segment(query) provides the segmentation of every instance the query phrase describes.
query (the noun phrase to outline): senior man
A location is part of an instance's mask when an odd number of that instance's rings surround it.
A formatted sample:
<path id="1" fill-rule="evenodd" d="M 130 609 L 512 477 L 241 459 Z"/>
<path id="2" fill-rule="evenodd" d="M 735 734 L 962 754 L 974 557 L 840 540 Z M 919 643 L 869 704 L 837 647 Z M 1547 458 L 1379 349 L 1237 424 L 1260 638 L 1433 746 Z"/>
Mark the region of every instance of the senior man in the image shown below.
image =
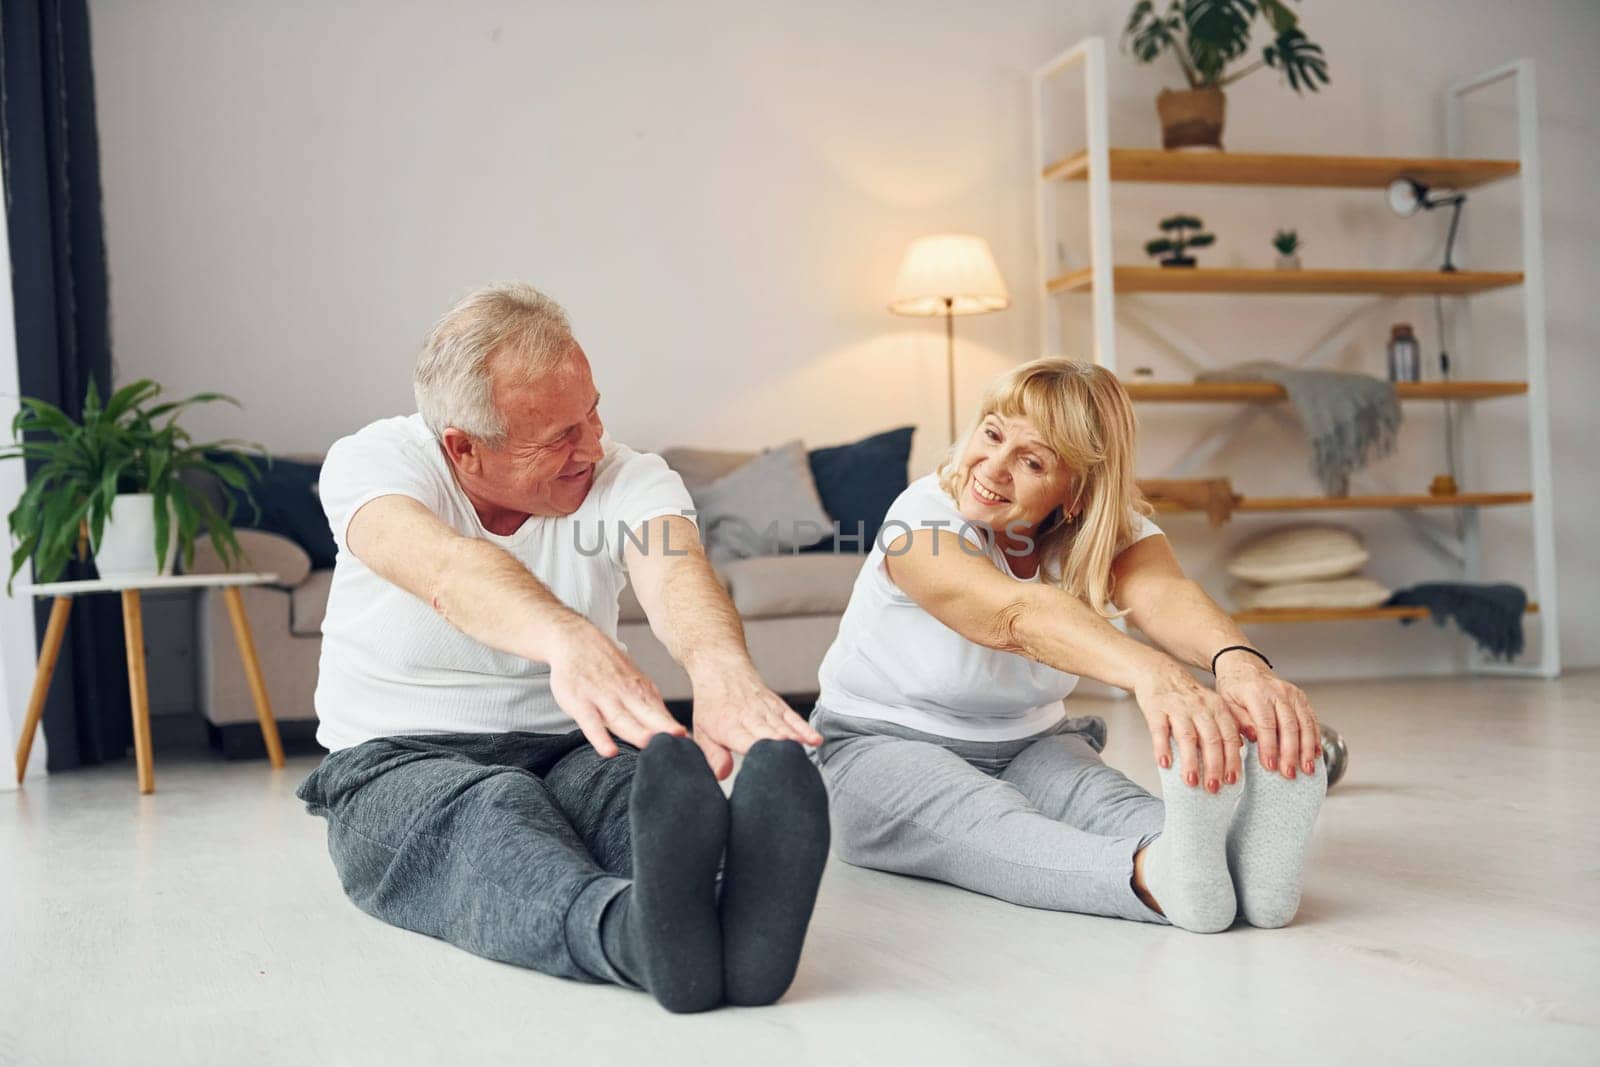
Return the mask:
<path id="1" fill-rule="evenodd" d="M 312 812 L 327 818 L 330 852 L 346 892 L 359 907 L 392 924 L 438 937 L 480 955 L 566 977 L 641 986 L 672 1012 L 774 1002 L 790 985 L 829 846 L 825 791 L 802 746 L 822 739 L 763 684 L 747 653 L 740 620 L 702 553 L 683 482 L 656 456 L 635 452 L 605 436 L 590 367 L 561 307 L 530 286 L 509 283 L 474 292 L 445 314 L 431 331 L 414 370 L 418 414 L 377 421 L 331 447 L 319 491 L 338 546 L 315 697 L 319 741 L 331 752 L 298 791 Z M 692 741 L 615 639 L 620 589 L 630 578 L 654 632 L 690 676 L 694 694 Z M 729 798 L 716 781 L 732 771 L 731 751 L 747 754 Z"/>

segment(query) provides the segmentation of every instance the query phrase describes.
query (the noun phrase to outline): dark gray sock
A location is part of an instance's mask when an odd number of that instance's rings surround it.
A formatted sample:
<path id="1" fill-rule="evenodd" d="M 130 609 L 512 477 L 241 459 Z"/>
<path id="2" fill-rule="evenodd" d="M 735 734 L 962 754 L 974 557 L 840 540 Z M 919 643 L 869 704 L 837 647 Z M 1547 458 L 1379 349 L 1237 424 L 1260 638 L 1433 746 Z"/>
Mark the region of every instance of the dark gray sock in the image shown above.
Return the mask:
<path id="1" fill-rule="evenodd" d="M 723 948 L 716 893 L 716 874 L 728 834 L 729 805 L 698 747 L 689 739 L 657 734 L 640 755 L 631 791 L 629 814 L 633 856 L 633 884 L 609 904 L 601 923 L 602 947 L 608 959 L 625 977 L 646 989 L 670 1012 L 706 1011 L 722 1002 L 723 990 Z"/>
<path id="2" fill-rule="evenodd" d="M 730 818 L 721 902 L 725 996 L 730 1004 L 752 1006 L 770 1004 L 782 996 L 794 978 L 829 848 L 828 800 L 820 775 L 798 742 L 762 740 L 751 747 L 740 768 L 730 800 Z"/>

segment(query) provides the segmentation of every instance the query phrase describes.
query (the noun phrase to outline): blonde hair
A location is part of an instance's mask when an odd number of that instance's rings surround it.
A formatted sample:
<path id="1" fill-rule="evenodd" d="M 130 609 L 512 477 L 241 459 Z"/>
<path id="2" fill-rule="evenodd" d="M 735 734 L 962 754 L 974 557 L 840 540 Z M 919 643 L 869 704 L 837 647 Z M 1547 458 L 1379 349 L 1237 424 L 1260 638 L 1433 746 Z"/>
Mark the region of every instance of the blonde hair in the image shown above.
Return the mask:
<path id="1" fill-rule="evenodd" d="M 506 432 L 504 419 L 493 403 L 492 359 L 500 352 L 518 361 L 513 370 L 524 382 L 558 363 L 573 343 L 570 322 L 562 306 L 527 283 L 511 282 L 484 286 L 459 301 L 434 324 L 417 358 L 412 385 L 419 412 L 436 437 L 453 425 L 494 448 L 504 443 Z"/>
<path id="2" fill-rule="evenodd" d="M 1041 525 L 1036 536 L 1042 572 L 1048 562 L 1060 565 L 1055 579 L 1061 588 L 1089 603 L 1104 618 L 1120 616 L 1111 603 L 1111 565 L 1118 548 L 1134 536 L 1136 517 L 1153 511 L 1136 485 L 1134 470 L 1137 422 L 1128 394 L 1113 373 L 1097 365 L 1060 358 L 1040 358 L 1015 368 L 989 384 L 977 415 L 937 472 L 939 485 L 955 500 L 968 479 L 968 470 L 959 466 L 965 443 L 989 414 L 1026 419 L 1074 476 L 1073 499 L 1063 501 Z"/>

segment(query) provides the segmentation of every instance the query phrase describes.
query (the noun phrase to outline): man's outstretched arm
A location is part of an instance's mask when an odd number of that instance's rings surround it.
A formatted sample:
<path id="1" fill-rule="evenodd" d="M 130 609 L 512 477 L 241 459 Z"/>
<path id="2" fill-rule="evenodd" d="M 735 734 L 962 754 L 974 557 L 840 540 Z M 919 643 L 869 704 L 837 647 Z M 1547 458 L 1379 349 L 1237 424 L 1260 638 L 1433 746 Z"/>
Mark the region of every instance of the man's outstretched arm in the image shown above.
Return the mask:
<path id="1" fill-rule="evenodd" d="M 747 651 L 742 622 L 702 551 L 695 526 L 682 516 L 670 515 L 648 520 L 624 545 L 625 564 L 653 632 L 690 677 L 694 700 L 694 735 L 718 778 L 726 777 L 733 767 L 729 749 L 742 753 L 762 738 L 789 739 L 815 746 L 823 739 L 762 681 Z"/>
<path id="2" fill-rule="evenodd" d="M 489 647 L 551 665 L 551 692 L 559 707 L 577 723 L 596 750 L 608 757 L 617 753 L 612 734 L 642 749 L 654 733 L 685 733 L 666 709 L 654 684 L 638 670 L 618 645 L 577 612 L 567 607 L 517 559 L 488 541 L 461 536 L 418 501 L 404 495 L 386 495 L 365 503 L 349 520 L 345 533 L 347 548 L 373 572 L 427 602 L 451 625 Z"/>

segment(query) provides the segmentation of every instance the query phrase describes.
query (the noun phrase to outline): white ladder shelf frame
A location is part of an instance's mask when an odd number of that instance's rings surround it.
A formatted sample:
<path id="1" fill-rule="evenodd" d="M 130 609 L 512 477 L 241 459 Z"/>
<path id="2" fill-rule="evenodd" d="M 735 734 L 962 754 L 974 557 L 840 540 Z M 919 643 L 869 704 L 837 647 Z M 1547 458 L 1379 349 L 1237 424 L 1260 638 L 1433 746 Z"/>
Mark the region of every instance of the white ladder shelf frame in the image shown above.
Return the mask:
<path id="1" fill-rule="evenodd" d="M 1488 659 L 1473 645 L 1468 650 L 1468 667 L 1473 673 L 1554 678 L 1561 674 L 1559 610 L 1555 558 L 1553 473 L 1550 440 L 1542 226 L 1542 198 L 1534 61 L 1522 58 L 1451 85 L 1445 92 L 1447 156 L 1463 156 L 1462 100 L 1470 94 L 1509 79 L 1515 80 L 1522 237 L 1524 348 L 1530 466 L 1539 654 L 1535 662 L 1506 664 Z M 1046 93 L 1055 78 L 1081 71 L 1084 98 L 1093 352 L 1096 364 L 1117 371 L 1116 335 L 1117 309 L 1111 245 L 1112 222 L 1108 90 L 1105 40 L 1095 35 L 1084 39 L 1037 68 L 1033 78 L 1037 286 L 1040 303 L 1040 337 L 1045 354 L 1061 354 L 1061 311 L 1046 283 L 1058 273 L 1057 179 L 1043 177 L 1057 157 L 1049 151 Z M 1429 548 L 1457 566 L 1463 580 L 1481 581 L 1482 550 L 1480 508 L 1460 507 L 1455 538 L 1402 508 L 1396 512 Z M 1198 347 L 1172 325 L 1160 323 L 1152 308 L 1141 306 L 1136 310 L 1145 332 L 1186 363 L 1195 364 Z M 1458 447 L 1463 469 L 1473 469 L 1474 403 L 1456 404 Z M 1191 455 L 1212 455 L 1251 420 L 1236 417 L 1219 429 L 1205 435 Z M 1327 345 L 1318 343 L 1301 361 L 1315 362 Z M 1364 309 L 1340 321 L 1334 335 L 1365 313 Z"/>

